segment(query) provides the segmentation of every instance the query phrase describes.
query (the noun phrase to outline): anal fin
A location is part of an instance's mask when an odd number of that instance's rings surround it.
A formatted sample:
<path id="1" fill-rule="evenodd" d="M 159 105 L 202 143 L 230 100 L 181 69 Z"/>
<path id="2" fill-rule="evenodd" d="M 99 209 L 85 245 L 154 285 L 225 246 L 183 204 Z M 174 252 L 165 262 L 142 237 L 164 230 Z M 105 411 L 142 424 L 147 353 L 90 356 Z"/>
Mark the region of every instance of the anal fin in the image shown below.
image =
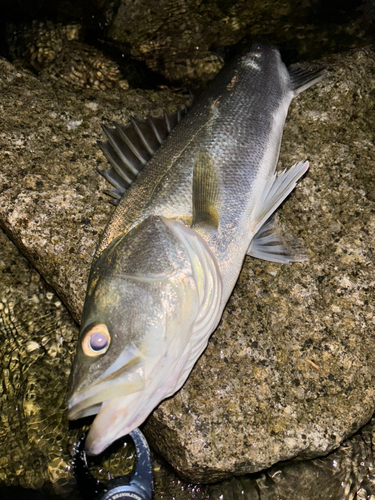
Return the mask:
<path id="1" fill-rule="evenodd" d="M 325 74 L 325 69 L 321 68 L 314 69 L 310 68 L 305 69 L 301 68 L 289 68 L 289 74 L 291 85 L 293 91 L 295 96 L 299 95 L 302 92 L 321 80 Z"/>

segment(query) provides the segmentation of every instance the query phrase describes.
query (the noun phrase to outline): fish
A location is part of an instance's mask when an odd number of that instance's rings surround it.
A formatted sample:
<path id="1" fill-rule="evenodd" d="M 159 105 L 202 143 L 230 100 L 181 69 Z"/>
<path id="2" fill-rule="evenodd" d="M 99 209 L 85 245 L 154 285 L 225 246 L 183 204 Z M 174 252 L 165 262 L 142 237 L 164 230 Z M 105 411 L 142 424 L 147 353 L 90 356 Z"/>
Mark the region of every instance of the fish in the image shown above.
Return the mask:
<path id="1" fill-rule="evenodd" d="M 99 144 L 112 167 L 100 172 L 115 188 L 107 191 L 116 207 L 101 237 L 91 267 L 76 353 L 69 381 L 68 418 L 72 420 L 96 414 L 85 443 L 87 454 L 98 455 L 113 442 L 142 424 L 158 404 L 181 388 L 217 326 L 240 273 L 246 255 L 281 263 L 304 261 L 308 256 L 300 245 L 288 243 L 273 214 L 309 168 L 308 161 L 300 161 L 287 170 L 276 172 L 283 130 L 291 100 L 323 77 L 322 70 L 302 69 L 288 70 L 275 47 L 256 44 L 221 70 L 203 96 L 191 109 L 141 121 L 132 119 L 129 125 L 102 126 L 107 139 Z"/>

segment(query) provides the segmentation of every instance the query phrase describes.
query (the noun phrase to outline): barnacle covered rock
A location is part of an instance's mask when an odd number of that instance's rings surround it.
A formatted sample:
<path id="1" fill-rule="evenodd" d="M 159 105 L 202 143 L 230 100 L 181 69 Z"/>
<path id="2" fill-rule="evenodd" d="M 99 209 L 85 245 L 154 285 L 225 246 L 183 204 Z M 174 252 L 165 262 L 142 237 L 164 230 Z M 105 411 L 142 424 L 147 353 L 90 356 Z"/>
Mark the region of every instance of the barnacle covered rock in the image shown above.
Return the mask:
<path id="1" fill-rule="evenodd" d="M 130 86 L 122 75 L 117 63 L 106 56 L 100 51 L 94 47 L 82 42 L 80 34 L 83 28 L 78 24 L 71 24 L 67 25 L 55 24 L 49 21 L 43 22 L 34 21 L 30 26 L 22 25 L 16 28 L 12 26 L 8 29 L 8 38 L 12 57 L 21 63 L 29 65 L 41 78 L 48 79 L 67 85 L 71 85 L 82 88 L 101 90 L 111 89 L 115 87 L 126 89 Z"/>

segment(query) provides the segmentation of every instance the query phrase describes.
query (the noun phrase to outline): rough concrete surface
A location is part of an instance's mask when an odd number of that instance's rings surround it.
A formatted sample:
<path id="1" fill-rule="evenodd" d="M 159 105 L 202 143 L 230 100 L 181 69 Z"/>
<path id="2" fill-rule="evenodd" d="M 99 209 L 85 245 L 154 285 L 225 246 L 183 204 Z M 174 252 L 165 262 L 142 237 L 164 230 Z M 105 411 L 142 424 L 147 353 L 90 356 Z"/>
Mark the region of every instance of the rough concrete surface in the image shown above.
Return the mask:
<path id="1" fill-rule="evenodd" d="M 373 239 L 374 217 L 373 150 L 375 63 L 372 51 L 361 51 L 326 62 L 329 68 L 324 82 L 309 90 L 292 103 L 282 145 L 280 169 L 307 158 L 311 161 L 310 170 L 278 213 L 282 224 L 303 239 L 311 257 L 308 263 L 281 266 L 248 258 L 219 327 L 182 390 L 177 395 L 161 404 L 147 423 L 145 430 L 153 447 L 162 453 L 182 476 L 195 482 L 216 480 L 232 475 L 261 470 L 281 460 L 319 456 L 330 451 L 367 421 L 374 410 L 374 284 Z M 101 137 L 99 125 L 103 118 L 124 123 L 132 112 L 142 117 L 151 111 L 157 113 L 172 101 L 171 94 L 115 90 L 108 94 L 83 93 L 77 94 L 42 84 L 32 75 L 0 61 L 1 107 L 4 125 L 0 134 L 0 224 L 58 293 L 78 320 L 80 315 L 89 266 L 99 234 L 111 212 L 100 192 L 106 185 L 95 172 L 95 165 L 104 168 L 106 164 L 94 141 Z M 173 100 L 177 105 L 183 98 L 174 95 Z"/>

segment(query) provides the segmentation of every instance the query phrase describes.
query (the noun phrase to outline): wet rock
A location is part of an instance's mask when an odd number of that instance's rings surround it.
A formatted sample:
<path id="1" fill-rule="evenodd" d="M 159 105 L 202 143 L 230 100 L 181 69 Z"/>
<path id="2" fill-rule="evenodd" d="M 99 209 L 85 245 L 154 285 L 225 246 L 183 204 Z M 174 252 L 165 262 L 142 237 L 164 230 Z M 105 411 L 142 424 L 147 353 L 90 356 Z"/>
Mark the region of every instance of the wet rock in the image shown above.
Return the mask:
<path id="1" fill-rule="evenodd" d="M 307 1 L 301 6 L 300 2 L 281 0 L 277 2 L 254 2 L 215 0 L 198 1 L 194 0 L 160 0 L 156 3 L 151 3 L 147 0 L 134 1 L 130 0 L 121 0 L 117 5 L 105 0 L 101 2 L 108 21 L 108 36 L 118 44 L 122 51 L 129 53 L 132 57 L 146 62 L 149 68 L 162 74 L 171 81 L 198 83 L 212 79 L 223 64 L 219 47 L 230 46 L 242 41 L 245 36 L 249 40 L 262 40 L 274 44 L 291 53 L 308 56 L 309 60 L 342 49 L 365 44 L 362 40 L 364 28 L 374 16 L 370 11 L 365 14 L 348 4 L 335 15 L 328 5 Z"/>
<path id="2" fill-rule="evenodd" d="M 294 500 L 320 500 L 324 499 L 337 500 L 373 500 L 375 493 L 375 478 L 373 465 L 374 455 L 374 438 L 375 422 L 374 419 L 351 438 L 347 440 L 335 451 L 324 457 L 301 462 L 297 461 L 280 463 L 261 473 L 251 474 L 222 481 L 214 485 L 201 485 L 187 484 L 174 478 L 165 467 L 156 472 L 156 481 L 154 495 L 155 500 L 161 500 L 165 498 L 175 498 L 179 500 L 273 500 L 277 499 Z"/>
<path id="3" fill-rule="evenodd" d="M 214 481 L 231 475 L 259 471 L 281 460 L 314 457 L 328 453 L 369 419 L 374 410 L 374 367 L 373 363 L 374 309 L 373 227 L 375 223 L 373 202 L 370 196 L 373 106 L 372 80 L 375 64 L 372 52 L 361 51 L 329 61 L 330 70 L 324 82 L 303 94 L 292 103 L 281 151 L 280 169 L 308 157 L 311 162 L 310 171 L 278 213 L 282 224 L 304 240 L 312 258 L 308 263 L 280 266 L 248 258 L 219 327 L 182 390 L 174 397 L 162 403 L 149 420 L 145 429 L 152 445 L 165 456 L 181 475 L 195 482 Z M 94 142 L 101 137 L 99 124 L 103 117 L 125 123 L 131 113 L 144 117 L 149 112 L 159 112 L 172 101 L 178 105 L 184 98 L 166 93 L 117 91 L 110 94 L 74 93 L 42 84 L 32 75 L 1 61 L 2 110 L 5 124 L 1 133 L 1 164 L 0 223 L 57 292 L 78 320 L 81 311 L 89 266 L 99 234 L 111 212 L 101 193 L 106 183 L 94 172 L 94 167 L 105 168 L 106 162 Z"/>
<path id="4" fill-rule="evenodd" d="M 0 229 L 0 333 L 1 337 L 0 352 L 1 367 L 0 434 L 2 445 L 0 449 L 0 485 L 12 485 L 32 489 L 38 489 L 50 484 L 50 492 L 68 493 L 76 484 L 69 470 L 71 458 L 70 448 L 77 438 L 78 430 L 69 430 L 65 414 L 66 382 L 70 369 L 78 328 L 54 292 L 8 239 Z"/>
<path id="5" fill-rule="evenodd" d="M 106 170 L 107 164 L 95 141 L 102 138 L 100 124 L 104 119 L 124 123 L 128 121 L 130 114 L 145 118 L 149 113 L 162 114 L 163 109 L 176 110 L 176 105 L 183 107 L 187 101 L 186 97 L 172 94 L 168 92 L 128 91 L 118 88 L 106 94 L 83 90 L 79 92 L 40 81 L 30 73 L 16 68 L 4 60 L 0 60 L 0 85 L 3 98 L 2 103 L 3 128 L 0 134 L 1 147 L 0 196 L 1 225 L 11 236 L 21 250 L 59 294 L 77 321 L 81 312 L 90 263 L 99 237 L 113 208 L 106 201 L 102 191 L 107 185 L 95 171 L 95 167 Z"/>
<path id="6" fill-rule="evenodd" d="M 34 497 L 33 489 L 37 489 L 48 498 L 80 499 L 71 467 L 72 445 L 81 431 L 77 427 L 69 429 L 66 421 L 64 400 L 66 391 L 65 380 L 74 353 L 77 327 L 55 294 L 0 229 L 0 319 L 2 382 L 0 435 L 3 445 L 0 450 L 0 498 L 18 498 L 22 493 L 29 498 Z M 328 497 L 332 500 L 351 500 L 355 494 L 364 499 L 375 493 L 375 481 L 373 468 L 374 422 L 374 418 L 360 432 L 343 443 L 338 450 L 325 457 L 305 462 L 294 462 L 279 464 L 264 472 L 231 479 L 214 485 L 199 485 L 187 484 L 175 476 L 157 456 L 153 456 L 155 486 L 154 499 L 175 498 L 182 500 L 224 500 L 243 497 L 255 500 L 273 500 L 276 496 L 290 500 L 318 500 Z M 133 465 L 133 449 L 126 442 L 124 446 L 111 447 L 90 470 L 100 480 L 130 472 Z M 27 493 L 16 488 L 27 488 Z"/>
<path id="7" fill-rule="evenodd" d="M 23 256 L 0 228 L 0 364 L 1 368 L 0 387 L 0 437 L 2 444 L 0 448 L 0 498 L 68 498 L 72 500 L 80 500 L 72 465 L 73 446 L 82 432 L 82 425 L 69 424 L 66 417 L 66 405 L 67 381 L 76 347 L 78 327 L 53 290 Z M 90 469 L 98 480 L 106 482 L 110 474 L 118 475 L 131 473 L 134 462 L 134 448 L 129 440 L 101 457 Z M 32 490 L 38 490 L 40 496 Z"/>
<path id="8" fill-rule="evenodd" d="M 35 71 L 41 79 L 55 81 L 61 84 L 97 90 L 104 90 L 119 87 L 125 90 L 129 87 L 127 80 L 123 78 L 118 65 L 97 49 L 83 42 L 81 33 L 82 29 L 81 25 L 77 24 L 62 25 L 53 23 L 49 21 L 43 22 L 34 21 L 31 25 L 22 24 L 18 26 L 10 24 L 7 29 L 8 35 L 9 52 L 15 65 L 28 67 Z"/>

